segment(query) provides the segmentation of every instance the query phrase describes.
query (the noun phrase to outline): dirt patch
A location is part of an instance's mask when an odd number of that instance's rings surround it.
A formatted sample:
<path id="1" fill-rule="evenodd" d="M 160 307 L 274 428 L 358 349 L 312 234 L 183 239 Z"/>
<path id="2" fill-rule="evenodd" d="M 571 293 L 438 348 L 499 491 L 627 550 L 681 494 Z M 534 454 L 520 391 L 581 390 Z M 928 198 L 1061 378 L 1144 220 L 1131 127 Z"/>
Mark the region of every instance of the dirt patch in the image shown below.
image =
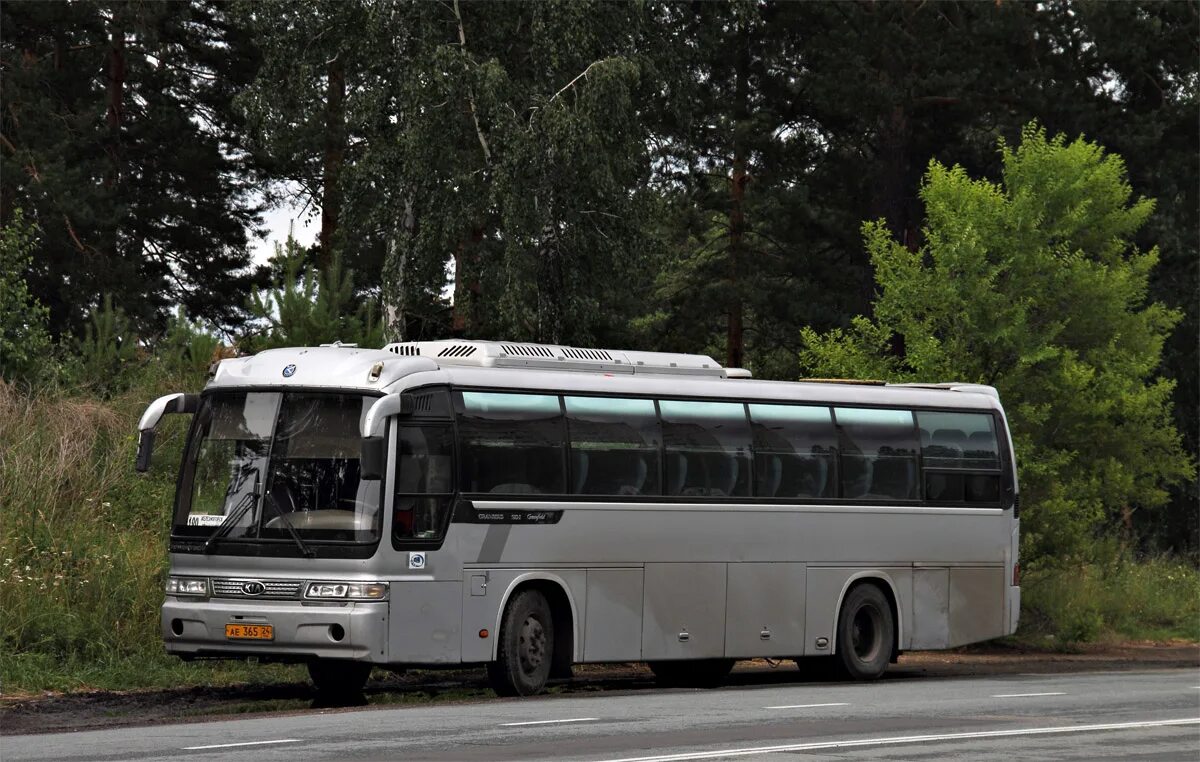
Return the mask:
<path id="1" fill-rule="evenodd" d="M 104 691 L 0 698 L 0 734 L 46 733 L 123 726 L 210 720 L 238 715 L 334 708 L 323 704 L 306 682 L 222 687 L 194 687 L 166 690 L 119 692 Z M 1040 672 L 1049 673 L 1200 667 L 1200 644 L 1128 643 L 1084 646 L 1074 653 L 1049 652 L 993 645 L 947 651 L 906 653 L 887 673 L 886 680 Z M 372 679 L 361 697 L 350 704 L 358 706 L 388 706 L 492 700 L 482 669 L 437 671 L 420 670 Z M 550 693 L 563 695 L 618 691 L 655 690 L 653 676 L 643 664 L 576 666 L 574 678 L 553 686 Z M 728 681 L 733 685 L 748 686 L 784 683 L 814 683 L 829 679 L 819 663 L 753 661 L 740 662 Z"/>

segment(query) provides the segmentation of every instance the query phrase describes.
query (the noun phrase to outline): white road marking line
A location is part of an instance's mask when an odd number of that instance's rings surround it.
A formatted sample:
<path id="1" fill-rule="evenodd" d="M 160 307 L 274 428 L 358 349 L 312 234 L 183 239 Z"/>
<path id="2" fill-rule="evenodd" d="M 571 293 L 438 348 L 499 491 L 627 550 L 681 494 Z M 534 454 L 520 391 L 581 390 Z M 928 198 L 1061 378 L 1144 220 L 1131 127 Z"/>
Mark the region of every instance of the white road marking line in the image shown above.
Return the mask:
<path id="1" fill-rule="evenodd" d="M 302 742 L 302 739 L 281 739 L 274 740 L 247 742 L 185 747 L 181 750 L 203 750 L 265 745 L 282 744 Z"/>
<path id="2" fill-rule="evenodd" d="M 508 723 L 504 723 L 499 726 L 503 727 L 509 727 L 552 724 L 571 723 L 598 721 L 601 718 L 590 717 L 585 718 L 578 718 L 534 721 L 529 721 Z"/>
<path id="3" fill-rule="evenodd" d="M 764 709 L 778 710 L 787 709 L 793 709 L 814 708 L 825 707 L 848 706 L 850 704 L 842 702 L 843 703 L 823 703 L 799 705 L 791 705 L 769 706 L 764 707 Z"/>
<path id="4" fill-rule="evenodd" d="M 1005 694 L 997 694 L 990 697 L 994 698 L 1005 698 L 1028 697 L 1054 696 L 1067 695 L 1065 692 L 1043 692 L 1041 693 L 1027 693 Z"/>
<path id="5" fill-rule="evenodd" d="M 871 746 L 912 744 L 936 741 L 946 741 L 1029 735 L 1059 734 L 1083 732 L 1200 724 L 1200 719 L 1177 719 L 1104 724 L 1015 729 L 947 734 L 891 737 L 747 748 L 738 748 L 701 752 L 654 756 L 602 760 L 601 762 L 682 762 L 771 753 L 819 750 Z"/>

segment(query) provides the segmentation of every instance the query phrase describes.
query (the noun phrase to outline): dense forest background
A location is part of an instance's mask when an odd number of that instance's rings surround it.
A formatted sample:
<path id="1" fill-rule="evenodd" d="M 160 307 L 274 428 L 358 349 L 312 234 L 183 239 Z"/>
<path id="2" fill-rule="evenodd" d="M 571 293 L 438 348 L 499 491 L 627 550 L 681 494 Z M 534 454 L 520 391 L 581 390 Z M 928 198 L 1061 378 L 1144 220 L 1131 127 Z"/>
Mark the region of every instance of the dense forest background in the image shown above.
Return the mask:
<path id="1" fill-rule="evenodd" d="M 1 8 L 0 222 L 4 229 L 6 298 L 29 309 L 6 317 L 3 367 L 10 380 L 46 383 L 45 356 L 76 361 L 76 380 L 107 375 L 104 362 L 137 362 L 169 346 L 199 353 L 193 334 L 211 335 L 244 351 L 283 341 L 415 339 L 459 336 L 702 352 L 766 378 L 798 378 L 811 371 L 802 329 L 821 334 L 873 314 L 881 285 L 861 225 L 878 219 L 891 241 L 919 252 L 928 234 L 921 186 L 932 161 L 982 179 L 1001 177 L 1000 139 L 1015 145 L 1031 121 L 1052 135 L 1082 136 L 1123 159 L 1133 197 L 1154 199 L 1153 213 L 1128 231 L 1129 252 L 1158 250 L 1143 303 L 1178 311 L 1157 365 L 1142 375 L 1164 377 L 1185 455 L 1198 453 L 1200 128 L 1197 121 L 1200 8 L 1195 2 L 600 2 L 26 2 L 11 0 Z M 1172 492 L 1152 514 L 1127 505 L 1107 518 L 1143 549 L 1196 551 L 1197 489 L 1184 464 L 1159 484 Z M 282 241 L 270 263 L 253 263 L 249 248 L 270 206 L 301 204 L 320 230 L 313 247 Z"/>
<path id="2" fill-rule="evenodd" d="M 243 680 L 249 672 L 179 664 L 163 655 L 158 628 L 170 508 L 185 423 L 163 424 L 155 470 L 133 474 L 134 422 L 150 398 L 200 386 L 213 360 L 276 345 L 469 337 L 704 353 L 768 379 L 821 375 L 993 383 L 1001 391 L 1015 436 L 1022 489 L 1023 645 L 1066 647 L 1087 639 L 1200 639 L 1200 498 L 1195 477 L 1200 421 L 1200 73 L 1200 3 L 1182 2 L 641 2 L 404 2 L 396 0 L 4 1 L 0 11 L 0 678 L 9 691 Z M 269 262 L 251 256 L 272 210 L 299 208 L 319 232 L 312 247 L 280 239 Z"/>

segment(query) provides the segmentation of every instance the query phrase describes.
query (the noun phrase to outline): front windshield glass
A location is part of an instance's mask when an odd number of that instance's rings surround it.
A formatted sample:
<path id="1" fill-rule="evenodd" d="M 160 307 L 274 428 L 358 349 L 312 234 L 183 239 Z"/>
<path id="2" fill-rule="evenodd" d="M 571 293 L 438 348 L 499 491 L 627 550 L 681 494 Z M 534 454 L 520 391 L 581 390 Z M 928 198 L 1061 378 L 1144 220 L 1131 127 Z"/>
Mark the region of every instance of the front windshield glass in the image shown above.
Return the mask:
<path id="1" fill-rule="evenodd" d="M 374 542 L 379 537 L 381 481 L 359 481 L 360 421 L 373 399 L 354 394 L 252 392 L 208 394 L 202 403 L 186 460 L 175 519 L 174 534 L 208 538 L 221 527 L 221 539 L 293 542 L 292 530 L 306 541 Z"/>

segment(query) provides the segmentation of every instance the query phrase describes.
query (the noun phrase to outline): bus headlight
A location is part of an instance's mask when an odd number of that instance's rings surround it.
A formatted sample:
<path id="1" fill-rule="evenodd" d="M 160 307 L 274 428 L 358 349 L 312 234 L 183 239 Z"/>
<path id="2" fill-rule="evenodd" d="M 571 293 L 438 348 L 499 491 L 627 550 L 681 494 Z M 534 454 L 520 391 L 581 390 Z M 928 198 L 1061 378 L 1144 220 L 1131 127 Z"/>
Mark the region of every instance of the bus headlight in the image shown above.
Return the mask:
<path id="1" fill-rule="evenodd" d="M 387 582 L 312 582 L 308 586 L 304 597 L 308 599 L 331 600 L 383 600 L 387 598 L 389 586 Z"/>
<path id="2" fill-rule="evenodd" d="M 166 585 L 166 593 L 171 595 L 184 596 L 194 596 L 205 597 L 209 596 L 208 578 L 184 577 L 169 576 Z"/>

